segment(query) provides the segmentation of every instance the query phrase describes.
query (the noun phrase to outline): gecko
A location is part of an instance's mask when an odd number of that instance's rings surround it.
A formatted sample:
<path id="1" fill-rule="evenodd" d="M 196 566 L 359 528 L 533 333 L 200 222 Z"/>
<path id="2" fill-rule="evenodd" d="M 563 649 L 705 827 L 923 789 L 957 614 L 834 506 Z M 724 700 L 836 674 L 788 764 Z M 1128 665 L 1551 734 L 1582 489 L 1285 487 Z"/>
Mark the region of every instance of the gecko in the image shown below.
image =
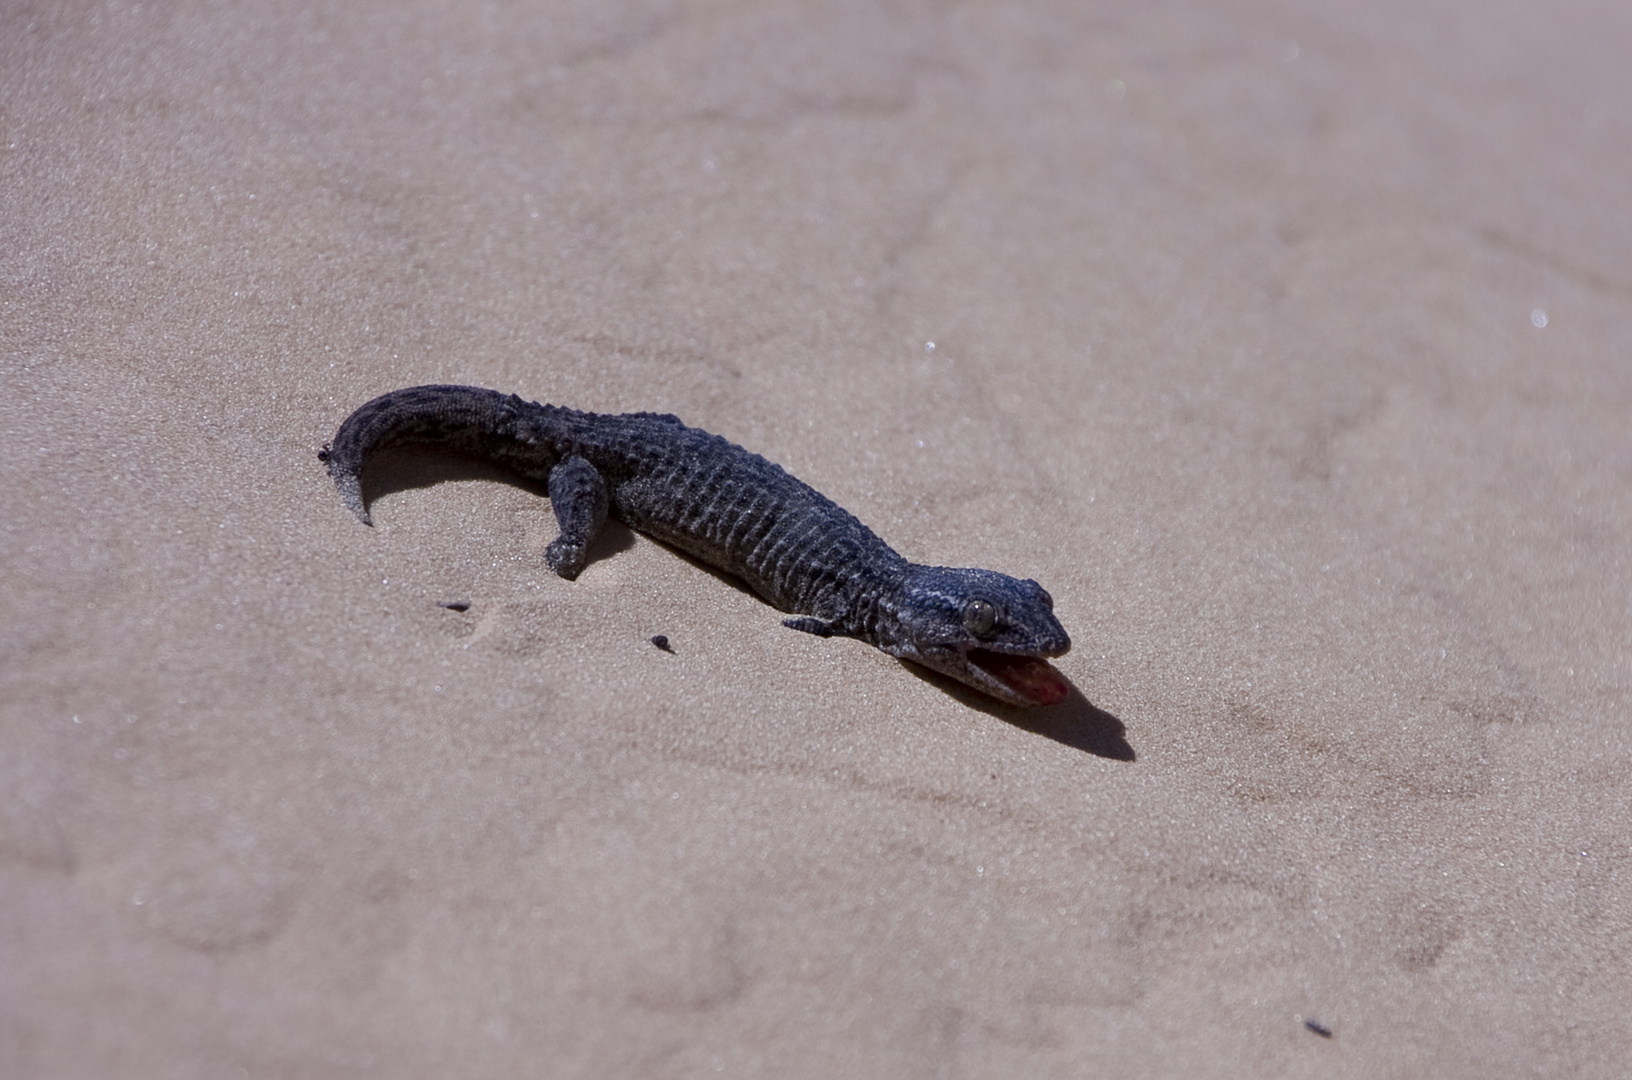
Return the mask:
<path id="1" fill-rule="evenodd" d="M 911 563 L 845 510 L 761 455 L 662 413 L 600 414 L 526 401 L 518 396 L 473 386 L 429 385 L 391 391 L 364 404 L 349 416 L 319 453 L 345 505 L 367 526 L 373 523 L 360 485 L 369 459 L 382 450 L 412 445 L 471 456 L 544 485 L 560 530 L 545 552 L 547 568 L 570 582 L 585 568 L 588 548 L 609 517 L 739 579 L 787 618 L 783 625 L 819 636 L 855 638 L 895 657 L 950 677 L 1002 702 L 1025 706 L 1055 705 L 1070 695 L 1070 683 L 1048 660 L 1066 654 L 1071 640 L 1053 612 L 1052 597 L 1039 583 L 988 570 Z"/>

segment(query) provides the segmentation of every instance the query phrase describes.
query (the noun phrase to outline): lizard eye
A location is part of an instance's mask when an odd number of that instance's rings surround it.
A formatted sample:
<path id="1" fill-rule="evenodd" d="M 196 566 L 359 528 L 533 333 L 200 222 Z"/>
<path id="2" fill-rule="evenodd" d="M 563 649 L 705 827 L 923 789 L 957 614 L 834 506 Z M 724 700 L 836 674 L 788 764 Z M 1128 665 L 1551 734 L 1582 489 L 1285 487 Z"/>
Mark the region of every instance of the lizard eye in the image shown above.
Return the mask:
<path id="1" fill-rule="evenodd" d="M 985 637 L 993 628 L 996 621 L 996 610 L 990 602 L 979 599 L 968 601 L 962 612 L 962 621 L 966 630 L 978 637 Z"/>

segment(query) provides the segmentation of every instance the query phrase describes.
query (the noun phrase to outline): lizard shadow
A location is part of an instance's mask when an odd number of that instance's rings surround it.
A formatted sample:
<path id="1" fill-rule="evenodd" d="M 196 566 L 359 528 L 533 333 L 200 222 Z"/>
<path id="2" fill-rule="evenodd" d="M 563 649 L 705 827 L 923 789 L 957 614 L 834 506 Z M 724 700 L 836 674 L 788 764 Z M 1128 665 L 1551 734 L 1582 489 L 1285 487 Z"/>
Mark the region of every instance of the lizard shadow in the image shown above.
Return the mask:
<path id="1" fill-rule="evenodd" d="M 1092 704 L 1074 686 L 1064 703 L 1035 710 L 1001 703 L 950 678 L 906 661 L 900 667 L 966 705 L 1028 732 L 1044 736 L 1076 750 L 1119 761 L 1136 761 L 1136 753 L 1124 737 L 1126 727 L 1118 718 Z M 364 505 L 371 508 L 377 499 L 395 493 L 456 481 L 485 480 L 511 485 L 548 501 L 547 484 L 470 458 L 448 453 L 405 448 L 387 451 L 370 461 L 361 479 Z M 610 518 L 590 547 L 586 566 L 635 547 L 635 533 L 622 523 Z M 763 600 L 740 579 L 669 544 L 656 542 L 687 562 L 739 592 Z"/>
<path id="2" fill-rule="evenodd" d="M 549 504 L 546 484 L 485 463 L 479 460 L 445 452 L 403 448 L 385 451 L 370 461 L 361 478 L 364 505 L 371 509 L 376 499 L 403 491 L 426 488 L 449 482 L 483 480 L 506 484 L 539 497 L 545 503 L 540 509 L 553 533 L 555 520 Z M 586 566 L 633 548 L 636 542 L 634 533 L 620 522 L 610 518 L 590 545 L 587 553 Z"/>
<path id="3" fill-rule="evenodd" d="M 1073 749 L 1118 761 L 1135 761 L 1137 754 L 1125 738 L 1126 726 L 1116 716 L 1094 705 L 1073 685 L 1066 700 L 1056 705 L 1035 709 L 1006 704 L 989 697 L 949 677 L 906 661 L 900 661 L 899 666 L 921 680 L 933 685 L 966 706 L 986 713 L 1023 730 L 1049 738 Z M 712 566 L 669 544 L 656 541 L 675 555 L 738 592 L 764 602 L 744 581 L 728 572 Z"/>
<path id="4" fill-rule="evenodd" d="M 903 661 L 901 666 L 920 679 L 935 686 L 968 707 L 985 713 L 1021 729 L 1053 740 L 1074 749 L 1108 759 L 1131 762 L 1136 760 L 1136 753 L 1125 737 L 1126 727 L 1118 717 L 1092 704 L 1074 685 L 1065 701 L 1053 706 L 1030 708 L 1000 702 L 937 672 Z"/>

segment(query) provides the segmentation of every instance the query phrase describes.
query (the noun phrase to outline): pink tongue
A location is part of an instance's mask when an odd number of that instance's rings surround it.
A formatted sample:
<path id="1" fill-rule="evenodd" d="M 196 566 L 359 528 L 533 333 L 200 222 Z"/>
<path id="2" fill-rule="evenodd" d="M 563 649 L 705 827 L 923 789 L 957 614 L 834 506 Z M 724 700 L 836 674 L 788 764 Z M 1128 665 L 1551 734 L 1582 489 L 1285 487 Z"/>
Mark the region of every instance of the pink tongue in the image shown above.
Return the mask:
<path id="1" fill-rule="evenodd" d="M 1070 685 L 1063 674 L 1042 658 L 1004 654 L 978 649 L 968 652 L 968 659 L 1029 701 L 1038 705 L 1052 705 L 1064 700 L 1070 692 Z"/>

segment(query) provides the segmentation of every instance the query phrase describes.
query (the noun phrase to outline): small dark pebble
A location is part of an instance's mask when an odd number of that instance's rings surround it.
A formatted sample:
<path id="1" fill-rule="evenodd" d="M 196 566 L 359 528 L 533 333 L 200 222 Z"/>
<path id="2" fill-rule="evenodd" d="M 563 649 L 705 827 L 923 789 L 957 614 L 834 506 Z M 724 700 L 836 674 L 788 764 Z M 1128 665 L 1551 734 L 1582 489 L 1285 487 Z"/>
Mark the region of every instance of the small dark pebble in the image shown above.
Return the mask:
<path id="1" fill-rule="evenodd" d="M 457 612 L 463 612 L 468 611 L 471 606 L 470 602 L 461 601 L 439 602 L 440 607 Z"/>
<path id="2" fill-rule="evenodd" d="M 651 643 L 659 649 L 670 653 L 674 652 L 666 635 L 655 635 L 650 638 Z"/>
<path id="3" fill-rule="evenodd" d="M 1333 1033 L 1330 1029 L 1314 1019 L 1305 1019 L 1303 1023 L 1305 1028 L 1323 1038 L 1329 1039 L 1333 1037 Z"/>

